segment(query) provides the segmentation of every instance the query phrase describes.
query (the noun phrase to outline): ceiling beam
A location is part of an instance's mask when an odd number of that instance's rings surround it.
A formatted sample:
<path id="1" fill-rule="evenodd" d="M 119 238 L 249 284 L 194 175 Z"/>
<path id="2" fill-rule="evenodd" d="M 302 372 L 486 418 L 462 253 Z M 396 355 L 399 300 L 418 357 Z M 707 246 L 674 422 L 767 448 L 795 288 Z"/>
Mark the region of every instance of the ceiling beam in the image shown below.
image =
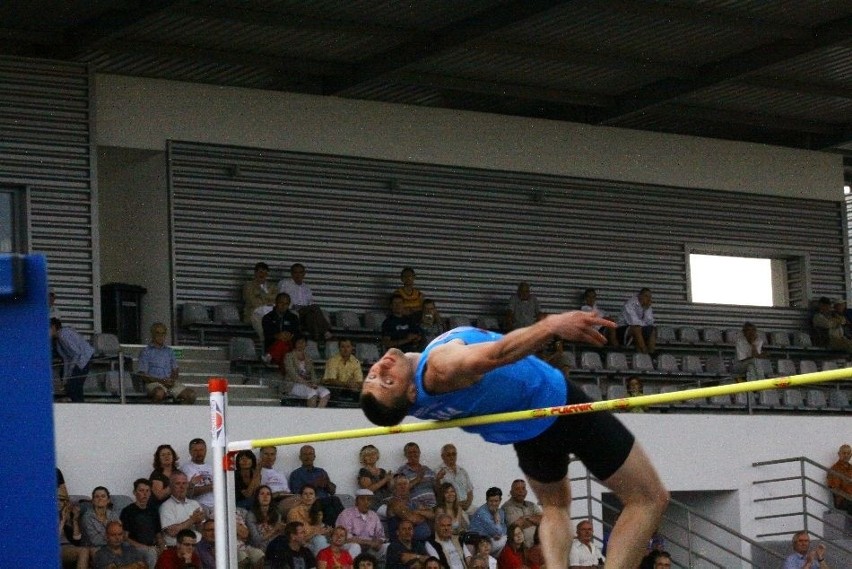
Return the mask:
<path id="1" fill-rule="evenodd" d="M 181 0 L 147 0 L 143 2 L 134 2 L 132 8 L 111 8 L 103 11 L 95 17 L 65 29 L 62 35 L 63 41 L 44 55 L 63 60 L 74 59 L 84 51 L 95 47 L 100 43 L 116 36 L 129 27 L 157 13 L 164 11 L 181 2 Z"/>
<path id="2" fill-rule="evenodd" d="M 436 74 L 413 72 L 399 72 L 387 77 L 387 81 L 430 87 L 437 89 L 447 89 L 489 95 L 504 96 L 533 101 L 592 107 L 606 107 L 614 103 L 614 98 L 590 93 L 524 85 L 510 84 L 500 81 L 491 81 L 447 76 Z"/>
<path id="3" fill-rule="evenodd" d="M 783 40 L 772 42 L 742 53 L 697 68 L 694 78 L 680 79 L 664 79 L 634 90 L 623 95 L 619 104 L 605 113 L 601 125 L 613 125 L 633 115 L 643 113 L 646 109 L 669 102 L 699 90 L 713 86 L 810 53 L 830 47 L 849 43 L 852 36 L 852 15 L 814 27 L 811 39 L 799 41 Z"/>
<path id="4" fill-rule="evenodd" d="M 840 134 L 843 130 L 842 126 L 829 123 L 756 112 L 746 112 L 692 105 L 666 104 L 655 110 L 666 115 L 670 115 L 688 120 L 693 119 L 724 124 L 748 125 L 758 127 L 765 130 L 799 132 L 831 136 Z"/>
<path id="5" fill-rule="evenodd" d="M 844 85 L 832 85 L 811 81 L 802 81 L 791 79 L 774 77 L 758 76 L 749 76 L 735 80 L 739 84 L 749 85 L 757 87 L 833 98 L 852 99 L 852 88 Z"/>
<path id="6" fill-rule="evenodd" d="M 414 38 L 388 51 L 374 55 L 361 62 L 352 71 L 329 84 L 329 94 L 346 95 L 346 91 L 376 80 L 410 65 L 484 37 L 509 25 L 534 17 L 565 3 L 567 0 L 513 0 L 506 3 L 491 7 L 477 14 L 434 31 L 424 38 Z"/>

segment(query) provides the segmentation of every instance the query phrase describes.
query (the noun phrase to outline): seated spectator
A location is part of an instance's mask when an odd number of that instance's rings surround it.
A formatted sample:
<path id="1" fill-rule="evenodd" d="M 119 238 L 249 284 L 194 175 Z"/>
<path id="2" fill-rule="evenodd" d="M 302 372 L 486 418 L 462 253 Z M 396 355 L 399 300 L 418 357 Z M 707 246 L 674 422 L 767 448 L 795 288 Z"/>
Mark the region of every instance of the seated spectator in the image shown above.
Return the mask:
<path id="1" fill-rule="evenodd" d="M 597 305 L 597 296 L 596 289 L 592 288 L 588 288 L 584 290 L 583 304 L 580 308 L 581 311 L 592 313 L 602 318 L 608 318 L 608 314 Z M 602 327 L 598 330 L 606 336 L 608 344 L 613 347 L 619 346 L 616 330 L 608 327 Z"/>
<path id="2" fill-rule="evenodd" d="M 235 513 L 235 527 L 237 546 L 236 556 L 239 568 L 250 569 L 264 569 L 264 550 L 258 549 L 247 544 L 250 533 L 239 508 Z M 202 569 L 216 569 L 215 540 L 215 523 L 213 519 L 206 519 L 202 525 L 202 537 L 196 546 L 196 550 L 202 563 Z"/>
<path id="3" fill-rule="evenodd" d="M 366 550 L 380 558 L 384 558 L 387 549 L 384 531 L 381 520 L 372 507 L 374 496 L 370 489 L 362 489 L 356 490 L 354 506 L 344 509 L 338 517 L 337 525 L 345 530 L 348 535 L 344 548 L 353 556 L 357 556 Z"/>
<path id="4" fill-rule="evenodd" d="M 295 338 L 299 336 L 301 328 L 299 316 L 290 310 L 290 296 L 286 293 L 280 293 L 276 296 L 274 308 L 262 317 L 262 328 L 264 336 L 264 352 L 268 357 L 269 361 L 277 365 L 283 372 L 284 358 L 293 348 Z"/>
<path id="5" fill-rule="evenodd" d="M 409 501 L 431 509 L 437 504 L 434 490 L 436 481 L 434 472 L 427 466 L 420 462 L 421 450 L 415 442 L 409 442 L 404 447 L 404 454 L 407 462 L 397 469 L 396 474 L 404 474 L 409 480 Z"/>
<path id="6" fill-rule="evenodd" d="M 50 318 L 50 332 L 56 352 L 63 361 L 62 376 L 66 394 L 71 402 L 84 402 L 83 388 L 88 375 L 91 359 L 94 354 L 94 349 L 77 331 L 68 326 L 64 326 L 58 318 Z"/>
<path id="7" fill-rule="evenodd" d="M 414 287 L 415 272 L 411 267 L 406 267 L 401 270 L 400 278 L 403 286 L 395 290 L 393 294 L 401 296 L 403 300 L 403 314 L 411 317 L 416 320 L 420 318 L 420 313 L 423 311 L 424 297 L 421 291 Z"/>
<path id="8" fill-rule="evenodd" d="M 315 304 L 310 287 L 303 282 L 307 271 L 302 263 L 294 263 L 290 269 L 291 278 L 279 280 L 278 287 L 279 292 L 285 292 L 289 294 L 294 310 L 298 313 L 305 333 L 318 342 L 331 339 L 330 325 L 319 305 Z"/>
<path id="9" fill-rule="evenodd" d="M 414 534 L 414 527 L 411 521 L 406 519 L 401 521 L 398 526 L 397 537 L 391 541 L 387 552 L 386 569 L 408 569 L 410 563 L 414 561 L 424 562 L 428 556 L 425 548 L 424 541 L 415 539 Z"/>
<path id="10" fill-rule="evenodd" d="M 250 541 L 251 545 L 264 551 L 273 539 L 283 534 L 286 523 L 277 508 L 273 507 L 273 493 L 269 486 L 261 485 L 256 490 L 251 508 L 246 517 L 246 524 L 250 533 Z"/>
<path id="11" fill-rule="evenodd" d="M 353 559 L 350 554 L 343 546 L 347 537 L 347 531 L 344 527 L 336 526 L 331 533 L 331 538 L 327 547 L 318 552 L 316 557 L 317 563 L 317 569 L 353 569 Z"/>
<path id="12" fill-rule="evenodd" d="M 303 524 L 306 532 L 305 543 L 315 555 L 321 550 L 328 546 L 328 538 L 332 528 L 323 522 L 322 508 L 318 502 L 315 488 L 307 483 L 302 488 L 300 495 L 300 501 L 289 510 L 287 517 L 287 522 L 299 522 Z"/>
<path id="13" fill-rule="evenodd" d="M 300 448 L 299 458 L 302 465 L 290 474 L 289 485 L 292 492 L 301 494 L 302 488 L 307 484 L 311 485 L 315 490 L 317 498 L 323 509 L 325 523 L 331 526 L 335 525 L 337 517 L 343 509 L 340 499 L 335 496 L 336 486 L 330 479 L 327 472 L 323 469 L 315 466 L 316 451 L 312 446 L 306 445 Z"/>
<path id="14" fill-rule="evenodd" d="M 486 554 L 477 554 L 467 558 L 468 569 L 496 569 L 497 565 L 497 560 Z"/>
<path id="15" fill-rule="evenodd" d="M 112 521 L 120 521 L 118 512 L 113 509 L 109 490 L 102 486 L 97 486 L 91 493 L 92 498 L 91 507 L 82 514 L 81 521 L 83 544 L 90 547 L 90 557 L 94 555 L 97 549 L 106 545 L 106 528 L 108 523 Z"/>
<path id="16" fill-rule="evenodd" d="M 372 507 L 376 509 L 390 498 L 393 474 L 377 466 L 377 462 L 380 456 L 378 449 L 373 445 L 364 445 L 359 452 L 359 459 L 362 466 L 358 473 L 358 484 L 361 489 L 370 490 L 373 494 Z"/>
<path id="17" fill-rule="evenodd" d="M 517 524 L 510 524 L 507 530 L 508 539 L 506 545 L 501 551 L 497 559 L 498 569 L 538 569 L 539 565 L 531 564 L 527 557 L 527 548 L 525 544 L 525 537 L 523 529 Z"/>
<path id="18" fill-rule="evenodd" d="M 362 553 L 355 557 L 353 564 L 354 569 L 378 569 L 378 560 L 372 554 L 366 553 Z"/>
<path id="19" fill-rule="evenodd" d="M 395 539 L 398 528 L 403 521 L 411 522 L 413 530 L 413 538 L 419 541 L 425 541 L 433 533 L 430 523 L 434 516 L 434 512 L 431 508 L 410 499 L 410 486 L 409 479 L 403 474 L 395 474 L 393 481 L 393 496 L 389 499 L 387 509 L 388 536 L 391 540 Z"/>
<path id="20" fill-rule="evenodd" d="M 671 556 L 668 552 L 655 550 L 648 553 L 643 559 L 639 569 L 670 569 L 672 566 Z"/>
<path id="21" fill-rule="evenodd" d="M 159 322 L 152 325 L 151 330 L 151 343 L 140 352 L 137 362 L 136 375 L 144 381 L 148 395 L 153 402 L 162 402 L 168 397 L 173 397 L 176 403 L 187 404 L 193 404 L 196 399 L 196 392 L 179 382 L 179 370 L 174 351 L 166 343 L 167 329 L 165 325 Z"/>
<path id="22" fill-rule="evenodd" d="M 195 532 L 190 529 L 184 529 L 179 531 L 175 536 L 175 546 L 167 549 L 162 553 L 157 562 L 156 569 L 183 569 L 187 568 L 202 569 L 201 560 L 196 550 L 197 537 Z"/>
<path id="23" fill-rule="evenodd" d="M 643 387 L 641 379 L 636 376 L 631 376 L 626 381 L 625 385 L 628 397 L 635 397 L 643 395 Z M 628 412 L 641 413 L 646 411 L 646 407 L 631 407 Z"/>
<path id="24" fill-rule="evenodd" d="M 471 518 L 470 531 L 490 539 L 493 555 L 498 556 L 507 541 L 507 529 L 504 510 L 500 508 L 502 497 L 502 491 L 496 487 L 491 487 L 486 492 L 486 502 L 476 510 Z"/>
<path id="25" fill-rule="evenodd" d="M 573 540 L 569 556 L 569 566 L 581 568 L 596 568 L 602 565 L 605 560 L 601 551 L 593 541 L 593 527 L 591 521 L 587 520 L 583 520 L 576 525 L 576 536 Z"/>
<path id="26" fill-rule="evenodd" d="M 153 505 L 158 507 L 163 502 L 167 500 L 171 494 L 170 483 L 170 477 L 174 472 L 179 471 L 178 456 L 173 448 L 167 444 L 158 446 L 155 452 L 153 462 L 153 470 L 150 475 L 152 497 Z"/>
<path id="27" fill-rule="evenodd" d="M 307 407 L 326 407 L 330 398 L 330 391 L 319 384 L 313 362 L 307 352 L 307 340 L 303 337 L 297 337 L 295 342 L 293 350 L 287 354 L 284 360 L 284 381 L 291 384 L 289 391 L 290 396 L 305 399 Z"/>
<path id="28" fill-rule="evenodd" d="M 562 372 L 567 377 L 571 369 L 570 364 L 564 350 L 563 340 L 555 335 L 549 342 L 544 345 L 536 352 L 536 356 Z"/>
<path id="29" fill-rule="evenodd" d="M 522 328 L 530 325 L 537 321 L 543 315 L 537 298 L 531 293 L 530 286 L 527 282 L 521 282 L 518 286 L 516 294 L 511 296 L 507 307 L 505 327 L 507 332 L 518 328 Z"/>
<path id="30" fill-rule="evenodd" d="M 201 526 L 201 538 L 196 545 L 196 551 L 201 561 L 202 569 L 216 569 L 215 552 L 215 524 L 213 519 L 206 519 Z"/>
<path id="31" fill-rule="evenodd" d="M 838 461 L 830 467 L 827 477 L 827 483 L 832 493 L 834 505 L 837 509 L 844 510 L 847 514 L 852 515 L 852 464 L 849 463 L 852 458 L 852 447 L 848 444 L 844 444 L 839 448 L 838 455 Z"/>
<path id="32" fill-rule="evenodd" d="M 193 547 L 200 534 L 197 530 L 202 522 L 206 519 L 207 515 L 202 506 L 197 501 L 187 498 L 188 480 L 185 474 L 180 471 L 175 471 L 170 478 L 170 485 L 172 493 L 169 499 L 160 505 L 159 512 L 161 525 L 166 546 L 173 547 L 179 544 L 179 534 L 188 530 L 193 532 Z"/>
<path id="33" fill-rule="evenodd" d="M 189 479 L 189 496 L 197 501 L 210 512 L 214 511 L 215 505 L 213 487 L 213 479 L 214 475 L 212 466 L 205 463 L 207 450 L 206 442 L 200 438 L 195 438 L 190 441 L 188 448 L 191 461 L 184 465 L 182 469 Z"/>
<path id="34" fill-rule="evenodd" d="M 527 548 L 531 548 L 534 543 L 534 538 L 541 521 L 542 515 L 542 511 L 541 507 L 530 501 L 526 500 L 527 494 L 526 482 L 521 479 L 517 479 L 512 482 L 510 489 L 510 498 L 500 507 L 505 513 L 506 523 L 518 526 L 524 533 L 525 544 Z"/>
<path id="35" fill-rule="evenodd" d="M 820 297 L 818 304 L 818 310 L 814 315 L 812 320 L 813 328 L 815 333 L 814 343 L 818 345 L 830 347 L 831 349 L 852 352 L 852 340 L 845 337 L 844 333 L 845 317 L 834 313 L 832 303 L 830 299 L 826 297 Z"/>
<path id="36" fill-rule="evenodd" d="M 421 331 L 421 349 L 423 349 L 433 340 L 445 331 L 444 322 L 437 308 L 434 300 L 428 299 L 423 300 L 423 310 L 420 316 L 419 327 Z"/>
<path id="37" fill-rule="evenodd" d="M 766 359 L 766 355 L 762 353 L 763 341 L 758 333 L 756 326 L 750 322 L 745 322 L 742 329 L 742 334 L 737 338 L 736 347 L 736 360 L 733 372 L 742 376 L 743 374 L 747 380 L 765 379 L 764 369 L 759 360 Z"/>
<path id="38" fill-rule="evenodd" d="M 284 534 L 273 539 L 266 551 L 266 564 L 269 569 L 316 569 L 316 559 L 312 552 L 305 546 L 306 540 L 306 531 L 304 525 L 299 522 L 290 522 L 285 527 Z"/>
<path id="39" fill-rule="evenodd" d="M 235 496 L 236 506 L 247 509 L 251 508 L 253 498 L 257 489 L 261 484 L 261 468 L 258 467 L 256 458 L 253 452 L 249 450 L 242 450 L 237 453 L 235 458 L 236 468 L 234 475 L 235 489 Z"/>
<path id="40" fill-rule="evenodd" d="M 54 290 L 50 289 L 48 293 L 49 318 L 53 319 L 54 318 L 61 320 L 63 318 L 62 313 L 58 306 L 56 304 L 56 294 Z"/>
<path id="41" fill-rule="evenodd" d="M 488 537 L 482 536 L 480 538 L 473 540 L 473 555 L 467 558 L 468 563 L 471 568 L 477 564 L 476 559 L 485 560 L 485 567 L 482 569 L 497 569 L 497 558 L 491 555 L 491 541 Z"/>
<path id="42" fill-rule="evenodd" d="M 330 358 L 326 363 L 323 381 L 326 385 L 331 385 L 355 391 L 360 391 L 363 380 L 363 373 L 360 361 L 353 356 L 354 348 L 354 344 L 349 338 L 339 338 L 339 352 Z"/>
<path id="43" fill-rule="evenodd" d="M 437 495 L 437 504 L 435 508 L 436 518 L 442 514 L 446 514 L 450 516 L 451 522 L 452 533 L 457 536 L 467 531 L 469 527 L 469 518 L 466 512 L 461 506 L 457 497 L 457 491 L 451 482 L 443 482 L 440 485 Z"/>
<path id="44" fill-rule="evenodd" d="M 437 484 L 447 482 L 451 483 L 455 488 L 459 505 L 463 511 L 467 512 L 473 501 L 473 493 L 474 489 L 467 471 L 457 463 L 458 455 L 458 451 L 455 445 L 449 443 L 442 446 L 441 451 L 442 464 L 436 469 L 435 480 Z"/>
<path id="45" fill-rule="evenodd" d="M 653 354 L 656 349 L 656 331 L 652 306 L 652 295 L 650 289 L 642 288 L 638 294 L 628 299 L 625 303 L 617 321 L 617 341 L 626 346 L 635 345 L 637 352 Z"/>
<path id="46" fill-rule="evenodd" d="M 391 314 L 382 322 L 382 344 L 385 350 L 392 348 L 396 348 L 404 352 L 418 351 L 422 338 L 418 323 L 409 316 L 405 315 L 403 298 L 399 294 L 394 294 L 391 301 Z"/>
<path id="47" fill-rule="evenodd" d="M 62 567 L 72 565 L 77 569 L 84 569 L 88 567 L 89 555 L 89 549 L 82 546 L 82 534 L 80 522 L 80 509 L 78 505 L 70 500 L 67 490 L 60 488 L 57 495 L 59 516 L 59 533 L 60 555 Z"/>
<path id="48" fill-rule="evenodd" d="M 242 294 L 244 304 L 243 321 L 252 325 L 260 340 L 265 344 L 262 323 L 262 318 L 274 308 L 277 289 L 273 284 L 267 281 L 269 273 L 269 266 L 263 262 L 258 262 L 254 267 L 254 278 L 243 285 Z"/>
<path id="49" fill-rule="evenodd" d="M 133 491 L 135 501 L 122 509 L 120 513 L 120 520 L 127 535 L 127 542 L 141 552 L 149 568 L 153 568 L 164 545 L 158 509 L 151 500 L 151 493 L 150 480 L 143 478 L 135 480 Z"/>
<path id="50" fill-rule="evenodd" d="M 844 318 L 844 336 L 847 338 L 852 338 L 852 309 L 847 308 L 847 303 L 844 301 L 839 301 L 834 303 L 834 313 Z"/>
<path id="51" fill-rule="evenodd" d="M 259 454 L 261 470 L 261 484 L 269 487 L 272 495 L 272 502 L 275 507 L 281 504 L 283 500 L 288 499 L 294 496 L 289 487 L 289 472 L 283 468 L 275 468 L 275 464 L 277 460 L 277 447 L 273 446 L 261 447 Z"/>
<path id="52" fill-rule="evenodd" d="M 435 535 L 434 539 L 428 540 L 425 545 L 427 553 L 434 558 L 437 558 L 442 566 L 448 569 L 465 569 L 465 558 L 464 549 L 457 536 L 453 532 L 453 521 L 451 515 L 444 513 L 436 515 L 435 522 Z"/>
<path id="53" fill-rule="evenodd" d="M 106 530 L 106 544 L 94 553 L 94 569 L 149 569 L 142 553 L 125 541 L 125 532 L 120 521 L 114 520 L 107 523 Z"/>

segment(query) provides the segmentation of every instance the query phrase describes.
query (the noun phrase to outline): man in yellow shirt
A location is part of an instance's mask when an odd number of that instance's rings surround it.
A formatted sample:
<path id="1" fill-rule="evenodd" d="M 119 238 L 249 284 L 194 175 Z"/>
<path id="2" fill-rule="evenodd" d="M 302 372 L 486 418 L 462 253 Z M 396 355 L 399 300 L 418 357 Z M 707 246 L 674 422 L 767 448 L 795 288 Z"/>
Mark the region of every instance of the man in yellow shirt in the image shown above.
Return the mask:
<path id="1" fill-rule="evenodd" d="M 353 390 L 360 391 L 363 381 L 363 375 L 361 363 L 353 354 L 354 350 L 354 346 L 352 341 L 348 339 L 339 339 L 339 353 L 331 357 L 326 363 L 323 384 L 338 386 Z"/>

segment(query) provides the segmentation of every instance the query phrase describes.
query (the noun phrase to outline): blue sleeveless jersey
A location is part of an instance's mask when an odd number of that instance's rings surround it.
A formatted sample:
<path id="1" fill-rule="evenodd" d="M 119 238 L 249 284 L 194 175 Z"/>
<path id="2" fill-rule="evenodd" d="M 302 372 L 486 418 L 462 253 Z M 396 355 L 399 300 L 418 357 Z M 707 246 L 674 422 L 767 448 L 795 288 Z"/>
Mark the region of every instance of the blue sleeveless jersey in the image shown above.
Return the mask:
<path id="1" fill-rule="evenodd" d="M 514 363 L 502 366 L 485 374 L 479 382 L 461 390 L 432 395 L 424 391 L 423 378 L 431 351 L 434 347 L 460 338 L 466 345 L 497 340 L 503 335 L 471 327 L 460 327 L 449 331 L 433 340 L 424 350 L 419 361 L 414 378 L 417 391 L 416 400 L 408 411 L 411 415 L 424 419 L 442 420 L 564 405 L 567 400 L 567 383 L 561 372 L 534 356 L 528 356 Z M 553 424 L 555 417 L 464 427 L 466 431 L 478 434 L 491 443 L 509 444 L 533 438 L 540 434 Z"/>

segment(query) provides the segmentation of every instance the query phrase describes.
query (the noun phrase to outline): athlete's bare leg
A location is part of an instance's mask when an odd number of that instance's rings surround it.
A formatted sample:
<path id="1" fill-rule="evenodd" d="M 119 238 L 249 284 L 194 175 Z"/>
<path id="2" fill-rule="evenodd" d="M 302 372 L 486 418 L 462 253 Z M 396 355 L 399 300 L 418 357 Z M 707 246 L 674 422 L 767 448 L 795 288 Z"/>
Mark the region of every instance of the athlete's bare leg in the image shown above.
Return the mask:
<path id="1" fill-rule="evenodd" d="M 573 536 L 570 526 L 570 511 L 571 495 L 569 483 L 567 478 L 551 483 L 542 483 L 528 477 L 528 481 L 539 501 L 542 509 L 542 516 L 539 528 L 539 536 L 541 541 L 544 558 L 544 565 L 549 569 L 567 569 L 570 546 Z"/>
<path id="2" fill-rule="evenodd" d="M 667 506 L 669 495 L 640 445 L 636 441 L 624 463 L 615 473 L 603 482 L 622 501 L 623 509 L 608 541 L 606 569 L 633 569 L 638 566 L 646 551 L 647 542 L 658 527 L 661 517 Z M 571 500 L 570 489 L 567 479 L 552 483 L 543 483 L 529 479 L 530 484 L 541 504 L 543 512 L 539 530 L 545 562 L 548 569 L 566 569 L 571 540 L 574 533 L 571 528 L 569 508 Z"/>

